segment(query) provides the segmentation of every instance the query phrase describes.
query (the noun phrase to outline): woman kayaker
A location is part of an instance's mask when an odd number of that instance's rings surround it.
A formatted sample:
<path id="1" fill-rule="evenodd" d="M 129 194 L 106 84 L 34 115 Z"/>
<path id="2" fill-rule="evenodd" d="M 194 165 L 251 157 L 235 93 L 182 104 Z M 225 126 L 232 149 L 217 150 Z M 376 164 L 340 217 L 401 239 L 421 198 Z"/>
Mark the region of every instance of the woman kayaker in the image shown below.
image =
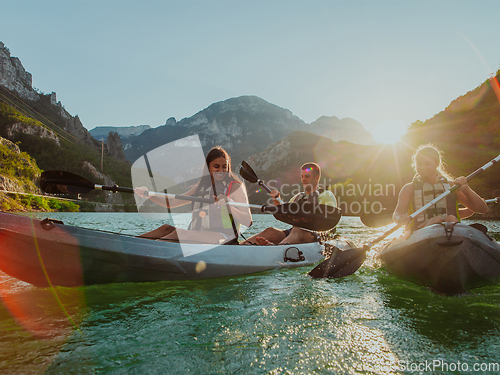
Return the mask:
<path id="1" fill-rule="evenodd" d="M 214 203 L 209 203 L 190 202 L 186 200 L 174 199 L 168 199 L 158 196 L 148 196 L 148 189 L 144 187 L 135 188 L 135 193 L 141 197 L 146 198 L 157 204 L 169 208 L 177 207 L 191 203 L 192 207 L 192 220 L 187 230 L 179 228 L 166 224 L 152 231 L 143 234 L 139 237 L 171 241 L 177 241 L 189 243 L 225 243 L 238 238 L 240 225 L 248 227 L 252 224 L 252 217 L 249 208 L 225 205 L 228 200 L 243 203 L 248 203 L 245 187 L 232 171 L 230 155 L 221 147 L 217 146 L 211 149 L 206 158 L 209 175 L 202 177 L 199 182 L 183 195 L 200 197 L 208 199 L 214 199 Z"/>
<path id="2" fill-rule="evenodd" d="M 416 173 L 412 182 L 403 186 L 399 194 L 398 202 L 393 215 L 393 219 L 395 223 L 408 226 L 411 220 L 408 215 L 422 207 L 450 187 L 450 180 L 452 185 L 462 185 L 454 193 L 449 195 L 424 212 L 414 218 L 411 229 L 416 230 L 434 224 L 442 222 L 459 222 L 457 202 L 465 206 L 469 215 L 474 212 L 481 213 L 488 213 L 488 206 L 482 198 L 468 186 L 466 177 L 461 177 L 454 179 L 445 171 L 443 163 L 442 152 L 436 147 L 432 145 L 421 145 L 412 157 L 412 165 Z"/>

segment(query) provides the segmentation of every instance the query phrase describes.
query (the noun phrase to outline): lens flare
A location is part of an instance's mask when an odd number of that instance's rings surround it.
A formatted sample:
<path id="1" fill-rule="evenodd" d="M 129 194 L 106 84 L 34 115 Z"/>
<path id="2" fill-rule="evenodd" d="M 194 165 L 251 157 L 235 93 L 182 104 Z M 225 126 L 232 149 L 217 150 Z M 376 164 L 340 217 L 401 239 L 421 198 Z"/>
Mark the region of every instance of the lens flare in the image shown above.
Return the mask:
<path id="1" fill-rule="evenodd" d="M 493 90 L 494 90 L 495 95 L 496 95 L 499 102 L 500 104 L 500 86 L 496 76 L 493 74 L 492 74 L 489 81 Z"/>
<path id="2" fill-rule="evenodd" d="M 4 224 L 7 228 L 0 233 L 0 246 L 2 250 L 0 260 L 0 267 L 5 273 L 18 279 L 48 288 L 38 288 L 20 287 L 21 283 L 15 283 L 5 276 L 0 284 L 0 296 L 3 304 L 17 322 L 29 332 L 39 338 L 50 337 L 58 335 L 63 331 L 76 329 L 81 332 L 74 316 L 85 304 L 84 292 L 79 289 L 54 288 L 54 285 L 83 285 L 83 278 L 80 252 L 68 254 L 68 247 L 79 249 L 77 241 L 60 226 L 54 226 L 50 229 L 45 229 L 40 225 L 35 225 L 35 220 L 20 217 L 17 223 Z M 46 243 L 47 233 L 56 236 L 61 241 Z M 9 233 L 18 233 L 13 236 Z M 65 267 L 68 271 L 64 272 Z"/>

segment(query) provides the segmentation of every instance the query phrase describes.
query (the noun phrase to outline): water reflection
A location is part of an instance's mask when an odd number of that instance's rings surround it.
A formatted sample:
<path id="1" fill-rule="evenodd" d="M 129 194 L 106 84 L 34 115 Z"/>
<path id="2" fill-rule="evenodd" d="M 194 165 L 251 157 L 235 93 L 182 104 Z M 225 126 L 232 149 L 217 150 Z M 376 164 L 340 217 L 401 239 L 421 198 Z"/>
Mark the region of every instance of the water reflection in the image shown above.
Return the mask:
<path id="1" fill-rule="evenodd" d="M 83 294 L 80 304 L 68 297 L 67 307 L 73 316 L 77 316 L 82 334 L 61 324 L 63 320 L 51 306 L 48 289 L 42 289 L 33 311 L 38 314 L 35 321 L 56 334 L 39 339 L 19 326 L 6 309 L 0 309 L 0 369 L 4 372 L 33 372 L 64 373 L 80 372 L 185 373 L 287 373 L 299 374 L 322 373 L 371 373 L 376 374 L 399 373 L 396 366 L 403 361 L 422 361 L 440 358 L 450 362 L 459 360 L 500 362 L 498 343 L 500 339 L 500 285 L 477 289 L 467 295 L 456 297 L 442 297 L 412 283 L 391 276 L 376 262 L 377 245 L 368 254 L 368 260 L 356 273 L 346 278 L 333 280 L 313 280 L 306 275 L 311 268 L 275 270 L 252 275 L 200 281 L 96 285 L 83 288 L 61 288 L 63 294 L 70 290 Z M 87 224 L 115 231 L 147 230 L 147 221 L 136 223 L 127 216 L 96 214 L 105 216 L 84 216 Z M 355 217 L 342 220 L 338 231 L 361 245 L 383 233 L 384 229 L 366 229 Z M 33 292 L 27 284 L 14 284 L 10 290 L 22 301 Z M 256 231 L 275 222 L 259 222 Z M 61 219 L 70 225 L 76 216 Z M 490 230 L 497 236 L 500 231 L 491 226 Z M 103 225 L 115 222 L 115 227 Z"/>

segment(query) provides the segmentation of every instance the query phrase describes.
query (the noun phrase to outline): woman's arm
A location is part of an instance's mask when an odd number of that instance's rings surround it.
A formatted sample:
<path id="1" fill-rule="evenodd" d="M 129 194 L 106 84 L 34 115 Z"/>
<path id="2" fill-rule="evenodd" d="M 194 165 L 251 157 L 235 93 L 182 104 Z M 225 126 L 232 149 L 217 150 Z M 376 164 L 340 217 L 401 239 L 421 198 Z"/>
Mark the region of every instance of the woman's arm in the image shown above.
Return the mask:
<path id="1" fill-rule="evenodd" d="M 177 207 L 191 203 L 191 201 L 178 199 L 168 198 L 160 196 L 153 196 L 149 195 L 147 187 L 143 187 L 135 188 L 134 190 L 137 195 L 143 198 L 149 199 L 152 202 L 161 206 L 168 208 L 173 208 Z M 197 185 L 195 185 L 188 191 L 182 195 L 190 196 L 194 195 Z"/>
<path id="2" fill-rule="evenodd" d="M 409 183 L 404 185 L 400 191 L 398 198 L 398 202 L 393 215 L 393 219 L 396 224 L 404 225 L 407 226 L 411 221 L 410 217 L 407 214 L 409 207 L 410 202 L 413 192 L 413 183 Z"/>
<path id="3" fill-rule="evenodd" d="M 475 212 L 471 210 L 468 208 L 459 208 L 459 215 L 460 219 L 465 219 L 473 215 Z"/>
<path id="4" fill-rule="evenodd" d="M 454 181 L 455 185 L 457 184 L 462 185 L 459 189 L 454 192 L 457 201 L 467 208 L 475 212 L 483 214 L 489 211 L 488 207 L 484 200 L 474 191 L 470 188 L 465 177 L 459 177 Z"/>

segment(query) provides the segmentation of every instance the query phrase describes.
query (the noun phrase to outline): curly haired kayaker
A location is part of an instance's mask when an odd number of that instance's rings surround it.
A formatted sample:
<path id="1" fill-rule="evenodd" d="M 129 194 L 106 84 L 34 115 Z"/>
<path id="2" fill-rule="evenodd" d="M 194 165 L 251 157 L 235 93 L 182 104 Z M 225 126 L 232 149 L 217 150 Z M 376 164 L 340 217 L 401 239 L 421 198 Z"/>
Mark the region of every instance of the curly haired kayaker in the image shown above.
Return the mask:
<path id="1" fill-rule="evenodd" d="M 482 213 L 488 212 L 488 207 L 484 200 L 473 190 L 468 186 L 466 177 L 453 178 L 445 171 L 442 151 L 431 144 L 419 146 L 412 159 L 412 165 L 416 173 L 412 181 L 403 186 L 399 194 L 398 202 L 393 215 L 393 219 L 395 223 L 408 226 L 411 222 L 409 215 L 425 205 L 442 193 L 452 185 L 462 185 L 454 193 L 449 195 L 424 212 L 415 217 L 410 229 L 415 230 L 434 224 L 442 222 L 458 222 L 460 217 L 458 203 L 464 205 L 463 214 L 470 216 L 473 212 Z"/>

